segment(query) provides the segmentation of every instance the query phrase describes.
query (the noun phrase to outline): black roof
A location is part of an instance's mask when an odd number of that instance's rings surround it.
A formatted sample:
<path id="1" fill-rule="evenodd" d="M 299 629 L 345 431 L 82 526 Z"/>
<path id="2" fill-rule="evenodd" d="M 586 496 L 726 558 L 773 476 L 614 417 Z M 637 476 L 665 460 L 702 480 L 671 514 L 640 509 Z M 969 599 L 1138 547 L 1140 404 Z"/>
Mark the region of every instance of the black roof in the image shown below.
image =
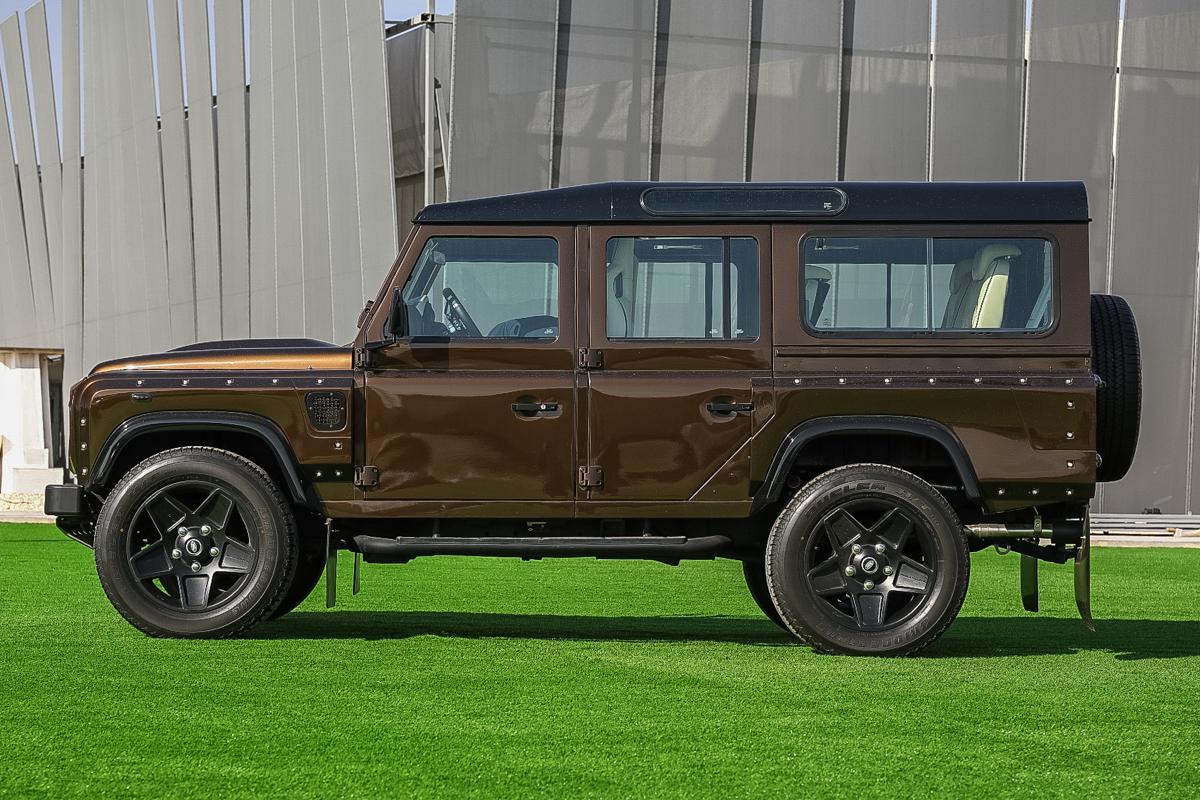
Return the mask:
<path id="1" fill-rule="evenodd" d="M 418 211 L 415 223 L 544 223 L 678 221 L 736 217 L 747 221 L 813 218 L 833 222 L 1083 222 L 1089 221 L 1086 191 L 1082 181 L 1020 182 L 853 182 L 799 183 L 607 182 L 435 204 Z M 691 210 L 671 212 L 664 199 L 662 211 L 648 211 L 644 202 L 648 190 L 689 190 Z M 777 199 L 792 194 L 816 198 L 842 195 L 841 209 L 822 210 L 821 203 L 805 210 L 783 210 Z M 696 198 L 712 192 L 713 208 L 724 206 L 724 210 L 696 210 Z M 762 198 L 762 211 L 753 210 L 756 200 Z"/>

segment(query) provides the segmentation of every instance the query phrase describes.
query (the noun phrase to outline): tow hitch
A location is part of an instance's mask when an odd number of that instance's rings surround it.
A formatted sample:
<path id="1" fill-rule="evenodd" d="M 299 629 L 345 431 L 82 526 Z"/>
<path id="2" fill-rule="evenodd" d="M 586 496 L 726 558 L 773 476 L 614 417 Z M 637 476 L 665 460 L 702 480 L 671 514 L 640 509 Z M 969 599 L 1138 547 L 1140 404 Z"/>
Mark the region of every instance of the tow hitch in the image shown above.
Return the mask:
<path id="1" fill-rule="evenodd" d="M 1039 607 L 1038 561 L 1062 564 L 1074 561 L 1074 589 L 1077 608 L 1086 628 L 1096 631 L 1091 612 L 1090 549 L 1090 518 L 1086 511 L 1081 520 L 1044 525 L 1040 516 L 1035 517 L 1032 525 L 983 523 L 964 526 L 967 534 L 974 538 L 996 543 L 998 548 L 1003 547 L 1003 552 L 1013 551 L 1021 554 L 1020 583 L 1022 606 L 1026 611 L 1037 612 Z M 1048 538 L 1049 544 L 1041 543 Z"/>

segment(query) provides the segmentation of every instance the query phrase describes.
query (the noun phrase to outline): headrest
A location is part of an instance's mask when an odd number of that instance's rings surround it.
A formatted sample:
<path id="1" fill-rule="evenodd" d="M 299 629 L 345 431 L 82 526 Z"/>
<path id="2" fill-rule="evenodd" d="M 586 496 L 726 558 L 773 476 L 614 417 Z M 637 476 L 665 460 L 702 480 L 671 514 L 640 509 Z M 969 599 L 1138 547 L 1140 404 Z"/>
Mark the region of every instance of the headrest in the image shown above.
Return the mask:
<path id="1" fill-rule="evenodd" d="M 805 266 L 805 280 L 821 280 L 832 281 L 832 272 L 826 268 L 818 266 Z"/>
<path id="2" fill-rule="evenodd" d="M 975 258 L 968 258 L 957 262 L 953 269 L 950 280 L 949 286 L 951 294 L 956 294 L 965 287 L 971 278 L 973 267 L 975 263 Z"/>
<path id="3" fill-rule="evenodd" d="M 1020 248 L 1010 244 L 990 244 L 981 248 L 977 254 L 972 272 L 973 279 L 978 281 L 985 278 L 990 267 L 995 260 L 1020 255 Z"/>

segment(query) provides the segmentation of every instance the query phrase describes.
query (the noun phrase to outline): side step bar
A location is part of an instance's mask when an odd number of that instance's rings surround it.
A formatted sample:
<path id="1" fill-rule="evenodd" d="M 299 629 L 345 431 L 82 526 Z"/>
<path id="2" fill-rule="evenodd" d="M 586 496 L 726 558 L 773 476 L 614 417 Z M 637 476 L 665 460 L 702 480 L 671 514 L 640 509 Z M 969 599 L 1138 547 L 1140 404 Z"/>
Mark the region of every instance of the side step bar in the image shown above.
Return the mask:
<path id="1" fill-rule="evenodd" d="M 439 555 L 502 556 L 535 559 L 550 557 L 589 557 L 615 559 L 649 559 L 671 564 L 687 559 L 712 559 L 730 550 L 732 543 L 730 537 L 718 535 L 695 537 L 620 536 L 614 537 L 385 537 L 359 535 L 349 538 L 350 549 L 362 553 L 368 563 L 404 563 L 416 557 Z"/>

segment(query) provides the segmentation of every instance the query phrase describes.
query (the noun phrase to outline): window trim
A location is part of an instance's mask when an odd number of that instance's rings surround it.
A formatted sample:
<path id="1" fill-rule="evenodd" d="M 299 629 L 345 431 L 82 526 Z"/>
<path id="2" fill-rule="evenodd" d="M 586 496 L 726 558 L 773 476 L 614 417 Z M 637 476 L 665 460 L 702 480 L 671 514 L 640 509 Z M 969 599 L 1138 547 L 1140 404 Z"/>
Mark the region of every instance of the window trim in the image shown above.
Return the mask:
<path id="1" fill-rule="evenodd" d="M 1009 235 L 978 231 L 947 233 L 931 233 L 918 230 L 900 232 L 862 231 L 823 228 L 806 231 L 796 243 L 798 308 L 801 327 L 806 334 L 819 339 L 930 340 L 966 340 L 989 338 L 1018 340 L 1041 339 L 1054 335 L 1061 321 L 1061 249 L 1057 237 L 1045 231 L 1016 233 Z M 817 328 L 810 324 L 805 313 L 805 245 L 810 238 L 895 238 L 932 240 L 943 239 L 1040 239 L 1050 244 L 1052 289 L 1051 318 L 1048 326 L 1034 330 L 1007 328 L 975 329 L 959 329 Z"/>
<path id="2" fill-rule="evenodd" d="M 757 330 L 755 337 L 610 337 L 605 323 L 601 325 L 605 342 L 618 345 L 645 343 L 687 346 L 728 345 L 749 345 L 758 343 L 762 340 L 764 323 L 761 307 L 763 287 L 763 247 L 759 236 L 748 233 L 731 234 L 727 233 L 704 234 L 672 233 L 665 227 L 661 233 L 612 234 L 605 231 L 600 250 L 602 269 L 602 286 L 607 280 L 608 250 L 609 244 L 613 239 L 696 238 L 718 239 L 722 241 L 725 262 L 731 264 L 732 239 L 751 239 L 755 248 L 755 270 L 754 283 L 758 297 L 753 307 Z M 603 291 L 600 295 L 599 319 L 605 321 L 608 309 L 608 293 Z M 723 303 L 729 303 L 731 298 L 727 290 L 723 295 Z M 730 276 L 731 270 L 725 270 L 726 276 Z M 765 291 L 770 292 L 769 282 Z"/>
<path id="3" fill-rule="evenodd" d="M 558 291 L 556 317 L 559 321 L 554 337 L 488 336 L 475 337 L 412 335 L 397 337 L 393 341 L 414 345 L 437 344 L 464 344 L 470 346 L 509 345 L 519 343 L 535 346 L 540 345 L 547 346 L 560 344 L 562 336 L 562 323 L 564 306 L 562 252 L 562 245 L 557 237 L 545 233 L 520 235 L 500 234 L 464 234 L 431 232 L 421 243 L 409 270 L 403 281 L 397 284 L 402 300 L 408 284 L 415 276 L 425 251 L 434 240 L 443 239 L 545 239 L 553 244 L 555 251 L 555 266 Z M 387 313 L 383 315 L 386 322 Z"/>

